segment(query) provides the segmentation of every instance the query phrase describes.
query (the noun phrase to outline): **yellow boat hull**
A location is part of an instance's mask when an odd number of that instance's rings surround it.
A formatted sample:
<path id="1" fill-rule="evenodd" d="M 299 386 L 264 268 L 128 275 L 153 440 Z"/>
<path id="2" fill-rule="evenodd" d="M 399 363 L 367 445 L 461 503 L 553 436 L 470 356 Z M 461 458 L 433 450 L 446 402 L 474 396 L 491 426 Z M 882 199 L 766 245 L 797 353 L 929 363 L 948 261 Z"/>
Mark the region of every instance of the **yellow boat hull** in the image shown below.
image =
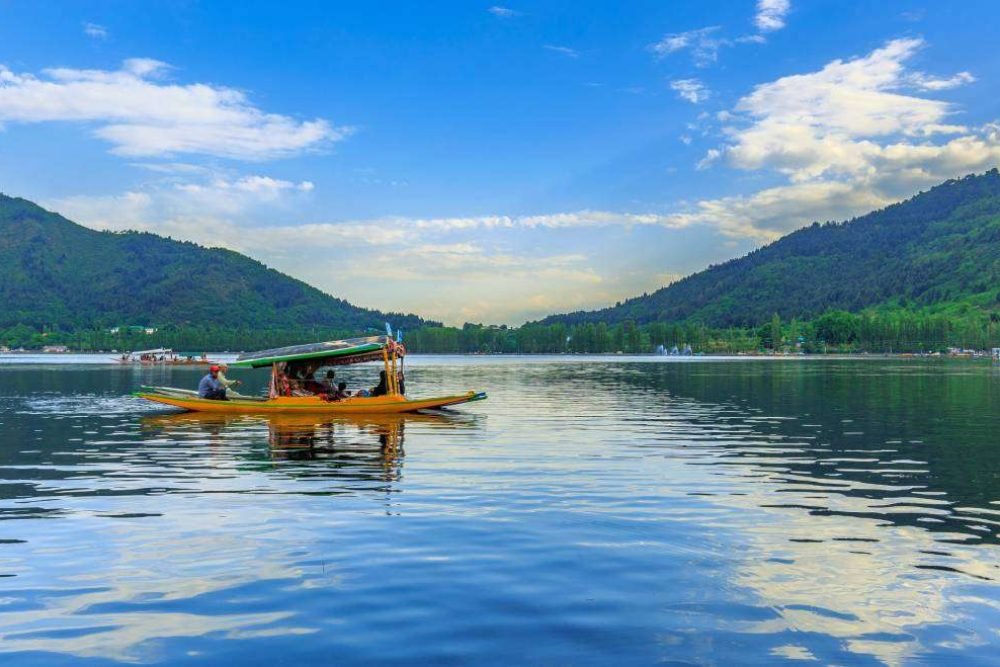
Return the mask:
<path id="1" fill-rule="evenodd" d="M 409 399 L 402 396 L 354 397 L 331 402 L 315 396 L 301 397 L 281 397 L 265 400 L 210 400 L 193 397 L 161 394 L 157 392 L 137 392 L 135 396 L 157 403 L 189 411 L 232 414 L 323 414 L 327 415 L 344 414 L 397 414 L 456 405 L 486 398 L 485 394 L 470 391 L 460 395 L 419 399 Z"/>

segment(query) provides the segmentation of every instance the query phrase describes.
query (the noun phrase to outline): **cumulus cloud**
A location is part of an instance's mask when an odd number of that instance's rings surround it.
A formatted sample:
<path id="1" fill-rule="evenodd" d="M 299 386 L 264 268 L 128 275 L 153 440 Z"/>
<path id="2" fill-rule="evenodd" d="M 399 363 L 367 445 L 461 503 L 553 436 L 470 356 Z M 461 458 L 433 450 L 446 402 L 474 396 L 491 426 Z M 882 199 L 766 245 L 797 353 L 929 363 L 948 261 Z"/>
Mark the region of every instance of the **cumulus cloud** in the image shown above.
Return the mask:
<path id="1" fill-rule="evenodd" d="M 103 40 L 109 36 L 108 30 L 103 26 L 95 23 L 85 22 L 83 25 L 84 34 L 91 38 Z"/>
<path id="2" fill-rule="evenodd" d="M 711 26 L 684 32 L 665 35 L 661 40 L 649 46 L 649 50 L 660 58 L 682 51 L 689 51 L 696 65 L 700 67 L 705 67 L 717 61 L 719 49 L 731 43 L 727 40 L 718 36 L 719 26 Z"/>
<path id="3" fill-rule="evenodd" d="M 915 76 L 906 70 L 905 63 L 923 45 L 920 39 L 897 39 L 863 57 L 847 61 L 835 60 L 817 72 L 788 76 L 760 85 L 736 104 L 736 111 L 751 122 L 748 127 L 730 128 L 733 139 L 726 149 L 730 163 L 742 169 L 772 167 L 798 181 L 829 175 L 857 174 L 870 170 L 872 161 L 885 147 L 876 140 L 886 137 L 918 138 L 965 132 L 964 126 L 949 122 L 956 110 L 948 102 L 917 96 L 904 91 Z"/>
<path id="4" fill-rule="evenodd" d="M 832 61 L 816 72 L 787 76 L 758 86 L 738 102 L 733 113 L 718 117 L 726 123 L 727 144 L 709 151 L 697 167 L 706 168 L 723 160 L 739 170 L 772 170 L 788 179 L 788 183 L 744 197 L 732 197 L 700 202 L 673 222 L 691 224 L 714 224 L 731 235 L 769 239 L 815 220 L 841 219 L 888 204 L 944 179 L 995 166 L 1000 160 L 1000 132 L 992 123 L 975 129 L 953 122 L 958 111 L 951 103 L 918 95 L 920 91 L 941 90 L 975 81 L 967 71 L 943 79 L 907 69 L 907 62 L 924 45 L 920 39 L 896 39 L 860 58 Z"/>
<path id="5" fill-rule="evenodd" d="M 243 160 L 260 160 L 285 157 L 317 149 L 343 139 L 351 132 L 349 128 L 335 127 L 323 119 L 301 121 L 288 116 L 265 112 L 254 106 L 243 92 L 206 83 L 182 85 L 163 81 L 171 69 L 166 63 L 146 58 L 127 59 L 117 71 L 62 68 L 45 69 L 40 76 L 17 73 L 0 64 L 0 123 L 76 122 L 94 126 L 94 134 L 112 144 L 112 153 L 135 157 L 160 157 L 181 154 L 196 154 Z"/>
<path id="6" fill-rule="evenodd" d="M 785 27 L 785 18 L 790 9 L 790 4 L 789 0 L 758 0 L 755 18 L 755 24 L 760 32 L 771 32 L 779 30 Z"/>
<path id="7" fill-rule="evenodd" d="M 694 78 L 686 79 L 674 80 L 670 82 L 670 88 L 677 93 L 678 97 L 693 104 L 698 104 L 707 100 L 710 96 L 710 90 L 698 79 Z"/>

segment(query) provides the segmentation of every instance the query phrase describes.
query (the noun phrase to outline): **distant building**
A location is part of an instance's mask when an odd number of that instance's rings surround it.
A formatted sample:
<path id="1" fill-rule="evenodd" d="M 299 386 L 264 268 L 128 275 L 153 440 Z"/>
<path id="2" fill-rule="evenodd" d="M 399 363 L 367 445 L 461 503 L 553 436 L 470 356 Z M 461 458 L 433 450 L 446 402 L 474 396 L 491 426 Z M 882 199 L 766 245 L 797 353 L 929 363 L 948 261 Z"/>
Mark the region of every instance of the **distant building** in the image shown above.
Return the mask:
<path id="1" fill-rule="evenodd" d="M 68 347 L 63 345 L 47 345 L 42 348 L 42 353 L 65 353 L 69 351 Z"/>

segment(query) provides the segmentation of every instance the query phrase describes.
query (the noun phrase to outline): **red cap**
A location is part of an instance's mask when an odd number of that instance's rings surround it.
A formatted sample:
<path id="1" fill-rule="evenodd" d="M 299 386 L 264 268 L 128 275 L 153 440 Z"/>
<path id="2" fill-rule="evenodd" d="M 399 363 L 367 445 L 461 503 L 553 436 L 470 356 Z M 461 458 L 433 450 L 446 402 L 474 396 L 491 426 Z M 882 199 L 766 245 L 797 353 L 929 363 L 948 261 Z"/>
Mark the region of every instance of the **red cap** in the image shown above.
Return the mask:
<path id="1" fill-rule="evenodd" d="M 212 372 L 217 372 L 220 370 L 220 366 L 216 365 L 212 365 L 209 370 Z"/>

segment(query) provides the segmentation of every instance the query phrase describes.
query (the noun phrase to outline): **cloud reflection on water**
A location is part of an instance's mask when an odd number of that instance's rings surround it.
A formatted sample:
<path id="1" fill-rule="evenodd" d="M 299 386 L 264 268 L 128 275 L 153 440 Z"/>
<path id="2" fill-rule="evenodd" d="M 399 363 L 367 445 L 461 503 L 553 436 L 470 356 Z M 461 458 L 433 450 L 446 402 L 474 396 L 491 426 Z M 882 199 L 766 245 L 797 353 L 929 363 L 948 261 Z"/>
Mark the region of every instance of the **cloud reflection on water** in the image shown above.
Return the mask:
<path id="1" fill-rule="evenodd" d="M 469 661 L 510 658 L 528 644 L 540 659 L 631 657 L 637 662 L 817 659 L 829 663 L 877 661 L 889 665 L 946 657 L 980 660 L 1000 643 L 995 475 L 1000 468 L 992 438 L 999 425 L 994 375 L 967 367 L 848 362 L 663 364 L 588 360 L 417 360 L 407 376 L 418 386 L 484 386 L 492 399 L 458 417 L 350 420 L 137 416 L 111 396 L 118 390 L 78 389 L 77 394 L 102 397 L 103 414 L 72 416 L 73 400 L 20 393 L 0 406 L 0 422 L 14 447 L 0 449 L 0 519 L 0 535 L 26 541 L 0 545 L 0 573 L 10 573 L 0 609 L 2 651 L 37 651 L 138 662 L 169 662 L 188 654 L 247 656 L 304 656 L 309 649 L 364 661 L 459 656 Z"/>

